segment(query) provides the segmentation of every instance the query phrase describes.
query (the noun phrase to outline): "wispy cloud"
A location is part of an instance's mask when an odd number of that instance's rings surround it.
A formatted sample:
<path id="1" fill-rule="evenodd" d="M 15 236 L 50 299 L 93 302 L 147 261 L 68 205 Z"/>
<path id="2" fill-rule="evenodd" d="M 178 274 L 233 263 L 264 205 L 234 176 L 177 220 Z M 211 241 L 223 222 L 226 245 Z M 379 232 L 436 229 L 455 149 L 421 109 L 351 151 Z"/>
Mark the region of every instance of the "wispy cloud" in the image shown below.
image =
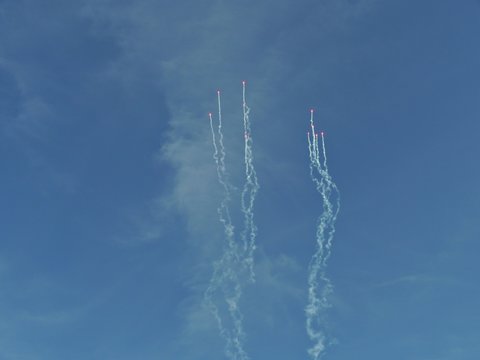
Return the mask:
<path id="1" fill-rule="evenodd" d="M 43 142 L 47 140 L 48 130 L 53 117 L 53 111 L 49 105 L 40 95 L 32 93 L 27 81 L 23 80 L 19 64 L 13 63 L 14 59 L 0 59 L 0 72 L 3 78 L 7 77 L 11 81 L 3 82 L 1 91 L 6 93 L 2 97 L 3 102 L 8 101 L 8 107 L 12 108 L 12 111 L 3 114 L 2 125 L 2 135 L 7 137 L 24 145 L 28 145 L 32 142 Z"/>
<path id="2" fill-rule="evenodd" d="M 309 57 L 308 46 L 320 46 L 329 33 L 348 26 L 349 22 L 367 11 L 375 1 L 335 1 L 295 3 L 290 0 L 259 2 L 189 1 L 167 6 L 152 0 L 144 0 L 124 5 L 111 1 L 90 0 L 85 2 L 84 15 L 93 21 L 97 30 L 111 33 L 122 47 L 122 55 L 111 66 L 112 73 L 128 82 L 138 72 L 150 74 L 164 89 L 171 116 L 169 120 L 170 130 L 166 142 L 162 145 L 161 154 L 175 169 L 175 179 L 166 195 L 165 203 L 178 209 L 188 224 L 188 258 L 201 266 L 193 266 L 184 271 L 196 271 L 195 281 L 188 285 L 185 316 L 189 334 L 212 328 L 199 302 L 211 270 L 207 264 L 219 254 L 222 230 L 216 216 L 219 194 L 210 141 L 207 114 L 215 105 L 215 89 L 224 88 L 226 113 L 235 118 L 235 112 L 240 109 L 240 96 L 235 103 L 235 94 L 240 95 L 240 80 L 252 80 L 252 119 L 254 130 L 270 132 L 268 121 L 279 113 L 268 114 L 274 105 L 288 102 L 281 90 L 285 83 L 296 85 L 303 81 L 318 79 L 322 63 Z M 280 277 L 276 277 L 273 268 L 281 267 L 278 263 L 274 266 L 266 261 L 259 264 L 260 280 L 268 288 L 289 292 L 293 296 L 300 296 L 299 289 L 284 282 Z M 239 125 L 229 121 L 225 126 L 226 141 L 229 142 L 227 158 L 231 169 L 241 162 L 241 142 L 243 134 Z M 275 155 L 255 142 L 255 150 L 258 158 L 273 159 Z M 241 172 L 232 169 L 231 180 L 238 186 Z M 294 65 L 299 58 L 304 66 L 301 70 Z M 155 228 L 142 230 L 144 234 L 156 233 Z M 309 37 L 313 44 L 305 44 L 299 40 Z M 295 263 L 284 261 L 285 268 Z M 268 120 L 255 122 L 262 116 Z M 160 205 L 159 214 L 164 211 Z"/>
<path id="3" fill-rule="evenodd" d="M 416 274 L 406 275 L 395 278 L 378 283 L 373 286 L 376 287 L 383 288 L 387 287 L 391 287 L 399 285 L 422 285 L 437 283 L 442 283 L 448 280 L 448 279 L 424 273 Z"/>
<path id="4" fill-rule="evenodd" d="M 229 94 L 240 88 L 240 81 L 246 77 L 254 79 L 252 98 L 253 104 L 262 104 L 263 109 L 252 107 L 253 120 L 273 103 L 271 99 L 282 95 L 274 87 L 282 79 L 293 76 L 303 78 L 301 70 L 290 68 L 293 55 L 288 49 L 298 42 L 289 34 L 299 38 L 316 31 L 323 37 L 322 29 L 347 26 L 348 20 L 359 16 L 369 9 L 374 1 L 327 1 L 320 4 L 307 3 L 314 8 L 294 5 L 291 1 L 256 3 L 237 3 L 213 1 L 205 3 L 188 2 L 167 8 L 162 4 L 149 0 L 140 1 L 126 5 L 119 5 L 110 1 L 86 0 L 83 14 L 94 22 L 97 31 L 110 32 L 122 47 L 122 55 L 111 65 L 111 69 L 122 69 L 115 74 L 128 80 L 137 71 L 147 71 L 157 78 L 166 93 L 171 115 L 169 140 L 161 146 L 163 157 L 173 165 L 177 172 L 170 198 L 185 213 L 195 235 L 202 228 L 210 229 L 212 225 L 207 209 L 214 210 L 219 200 L 211 195 L 217 193 L 213 163 L 211 158 L 212 150 L 209 141 L 206 113 L 215 106 L 215 88 L 226 87 Z M 231 142 L 229 160 L 239 159 L 240 141 L 228 138 Z M 234 110 L 234 96 L 229 95 L 230 101 L 224 106 Z M 256 150 L 261 158 L 265 150 L 257 145 Z M 313 58 L 309 66 L 317 66 Z"/>

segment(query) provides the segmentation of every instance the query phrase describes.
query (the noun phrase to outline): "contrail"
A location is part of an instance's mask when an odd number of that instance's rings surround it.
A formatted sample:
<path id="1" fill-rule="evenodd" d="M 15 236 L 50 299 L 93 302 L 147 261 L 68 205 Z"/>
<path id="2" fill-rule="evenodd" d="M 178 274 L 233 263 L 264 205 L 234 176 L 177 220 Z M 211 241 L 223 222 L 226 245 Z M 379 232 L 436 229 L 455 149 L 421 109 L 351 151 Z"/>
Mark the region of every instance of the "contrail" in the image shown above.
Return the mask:
<path id="1" fill-rule="evenodd" d="M 226 240 L 223 253 L 220 259 L 214 263 L 214 271 L 208 287 L 205 293 L 205 301 L 217 321 L 221 335 L 226 341 L 225 351 L 228 358 L 234 360 L 248 360 L 249 357 L 244 349 L 245 335 L 243 328 L 243 316 L 240 310 L 239 305 L 243 287 L 246 280 L 253 281 L 254 277 L 253 264 L 253 254 L 255 249 L 256 227 L 253 221 L 253 208 L 255 197 L 259 187 L 253 163 L 252 141 L 250 131 L 249 109 L 245 99 L 245 82 L 243 82 L 243 117 L 245 136 L 245 170 L 246 178 L 241 197 L 241 209 L 244 215 L 244 228 L 240 236 L 240 245 L 235 238 L 235 229 L 232 222 L 229 207 L 232 186 L 228 180 L 225 162 L 226 154 L 222 129 L 222 116 L 220 91 L 217 91 L 218 117 L 218 125 L 216 132 L 213 123 L 213 115 L 209 113 L 210 126 L 214 151 L 213 157 L 215 161 L 218 180 L 223 190 L 223 197 L 218 208 L 219 219 L 223 226 Z"/>
<path id="2" fill-rule="evenodd" d="M 335 230 L 334 226 L 340 207 L 339 191 L 328 171 L 324 134 L 321 131 L 321 148 L 320 150 L 318 135 L 315 131 L 313 116 L 314 111 L 311 109 L 310 124 L 311 132 L 307 133 L 311 178 L 321 196 L 323 207 L 322 212 L 317 221 L 316 238 L 317 247 L 309 265 L 308 288 L 308 304 L 306 308 L 306 328 L 308 336 L 314 344 L 308 351 L 312 359 L 318 360 L 327 347 L 327 337 L 324 331 L 325 312 L 330 306 L 328 298 L 333 290 L 332 284 L 326 274 L 327 261 L 330 256 L 332 243 Z"/>

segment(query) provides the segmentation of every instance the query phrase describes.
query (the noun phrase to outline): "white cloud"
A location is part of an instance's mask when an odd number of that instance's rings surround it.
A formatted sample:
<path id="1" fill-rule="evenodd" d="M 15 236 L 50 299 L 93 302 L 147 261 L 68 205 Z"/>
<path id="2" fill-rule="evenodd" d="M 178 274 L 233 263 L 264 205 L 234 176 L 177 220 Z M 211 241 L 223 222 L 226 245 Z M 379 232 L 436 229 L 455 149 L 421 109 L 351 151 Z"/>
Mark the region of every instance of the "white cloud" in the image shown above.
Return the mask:
<path id="1" fill-rule="evenodd" d="M 185 255 L 203 266 L 192 266 L 189 270 L 199 270 L 189 287 L 190 293 L 182 307 L 186 322 L 187 333 L 191 334 L 212 328 L 199 302 L 211 270 L 207 264 L 218 255 L 221 244 L 221 230 L 216 214 L 220 194 L 212 158 L 212 152 L 206 113 L 215 108 L 215 89 L 222 88 L 226 115 L 240 117 L 240 81 L 246 78 L 251 84 L 252 121 L 262 117 L 268 121 L 259 121 L 257 129 L 268 128 L 273 104 L 286 103 L 281 90 L 285 83 L 294 84 L 317 77 L 322 62 L 314 58 L 302 59 L 302 68 L 296 67 L 297 51 L 300 47 L 319 46 L 331 31 L 345 28 L 351 20 L 367 11 L 374 1 L 332 1 L 298 3 L 289 0 L 260 2 L 256 1 L 238 2 L 222 1 L 166 3 L 149 0 L 136 1 L 127 5 L 121 5 L 109 0 L 91 0 L 85 2 L 84 14 L 94 21 L 96 30 L 111 32 L 121 45 L 123 55 L 112 67 L 112 72 L 127 81 L 137 72 L 147 72 L 160 83 L 166 94 L 171 115 L 168 141 L 162 147 L 163 158 L 170 162 L 176 171 L 175 181 L 167 196 L 168 207 L 173 205 L 187 218 L 191 254 Z M 298 271 L 295 261 L 285 256 L 272 260 L 267 257 L 258 264 L 259 282 L 271 291 L 298 299 L 303 291 L 280 276 L 285 271 Z M 228 149 L 228 164 L 234 184 L 241 184 L 241 151 L 242 131 L 239 123 L 224 123 Z M 261 144 L 255 143 L 256 159 L 275 160 Z M 303 51 L 304 55 L 308 58 L 309 51 Z M 154 230 L 143 229 L 146 234 Z M 312 43 L 303 43 L 306 38 Z"/>
<path id="2" fill-rule="evenodd" d="M 392 279 L 384 281 L 373 286 L 376 287 L 387 287 L 401 285 L 418 285 L 423 284 L 442 283 L 448 279 L 433 276 L 426 274 L 412 274 L 410 275 L 406 275 L 402 276 Z"/>
<path id="3" fill-rule="evenodd" d="M 164 86 L 171 114 L 170 124 L 171 130 L 168 142 L 163 145 L 163 155 L 177 170 L 176 182 L 172 191 L 172 198 L 185 213 L 196 232 L 202 224 L 210 229 L 212 225 L 206 210 L 214 210 L 218 203 L 217 193 L 206 119 L 207 112 L 215 107 L 214 91 L 218 87 L 225 88 L 224 100 L 228 109 L 236 109 L 231 105 L 240 93 L 240 81 L 246 76 L 252 78 L 252 102 L 268 108 L 272 97 L 281 96 L 275 86 L 277 81 L 293 74 L 302 77 L 302 69 L 289 68 L 292 55 L 288 53 L 288 47 L 315 32 L 320 32 L 312 37 L 322 36 L 321 29 L 345 26 L 349 20 L 362 14 L 369 9 L 374 1 L 329 1 L 300 4 L 285 0 L 280 2 L 252 2 L 240 3 L 220 1 L 211 1 L 200 4 L 192 1 L 170 6 L 151 0 L 145 0 L 123 5 L 107 0 L 91 0 L 85 2 L 84 15 L 93 20 L 98 31 L 108 31 L 115 35 L 123 50 L 123 56 L 113 65 L 112 69 L 122 69 L 116 74 L 127 79 L 135 72 L 146 69 Z M 229 150 L 232 161 L 240 157 L 241 144 L 230 138 Z M 267 111 L 252 106 L 255 117 Z M 257 146 L 258 158 L 264 150 Z M 313 58 L 309 65 L 318 66 Z M 228 137 L 230 124 L 225 125 Z M 291 34 L 295 34 L 296 39 L 292 39 Z"/>

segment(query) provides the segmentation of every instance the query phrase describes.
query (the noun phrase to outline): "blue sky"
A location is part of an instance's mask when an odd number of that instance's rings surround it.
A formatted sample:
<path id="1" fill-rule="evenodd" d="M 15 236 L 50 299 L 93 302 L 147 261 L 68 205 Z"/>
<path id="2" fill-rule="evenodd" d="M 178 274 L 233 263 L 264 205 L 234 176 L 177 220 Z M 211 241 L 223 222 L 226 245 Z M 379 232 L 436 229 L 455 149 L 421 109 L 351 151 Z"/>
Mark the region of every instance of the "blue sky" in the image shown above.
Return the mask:
<path id="1" fill-rule="evenodd" d="M 0 359 L 84 359 L 225 359 L 224 345 L 211 315 L 201 301 L 224 241 L 216 210 L 222 195 L 217 182 L 207 112 L 215 111 L 216 89 L 222 89 L 228 170 L 233 183 L 240 188 L 243 184 L 241 101 L 241 81 L 247 79 L 256 172 L 261 186 L 255 206 L 255 220 L 259 230 L 255 258 L 256 284 L 246 287 L 241 302 L 247 337 L 245 347 L 251 359 L 307 359 L 304 308 L 306 304 L 308 264 L 314 250 L 315 221 L 321 210 L 320 199 L 309 177 L 306 138 L 310 108 L 314 106 L 319 127 L 325 129 L 330 171 L 340 189 L 342 202 L 328 273 L 335 287 L 325 327 L 336 344 L 329 347 L 323 359 L 476 360 L 480 352 L 479 267 L 480 167 L 478 163 L 480 122 L 480 3 L 474 0 L 456 1 L 309 0 L 227 1 L 96 0 L 66 1 L 0 0 L 0 217 Z"/>

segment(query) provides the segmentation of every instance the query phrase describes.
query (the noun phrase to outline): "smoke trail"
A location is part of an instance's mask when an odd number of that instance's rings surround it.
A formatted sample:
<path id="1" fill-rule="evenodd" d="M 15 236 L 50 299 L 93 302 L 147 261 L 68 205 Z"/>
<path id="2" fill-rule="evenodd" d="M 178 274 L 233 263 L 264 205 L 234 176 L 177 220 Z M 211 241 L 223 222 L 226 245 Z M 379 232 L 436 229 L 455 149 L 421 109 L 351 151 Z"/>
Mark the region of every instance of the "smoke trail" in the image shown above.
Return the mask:
<path id="1" fill-rule="evenodd" d="M 209 116 L 210 126 L 214 151 L 213 157 L 215 161 L 218 180 L 223 190 L 223 198 L 218 208 L 219 219 L 223 226 L 226 241 L 222 257 L 214 263 L 214 271 L 208 287 L 205 293 L 205 301 L 217 321 L 221 335 L 226 341 L 226 355 L 233 360 L 249 360 L 248 356 L 244 349 L 245 335 L 243 328 L 243 318 L 239 305 L 245 278 L 253 280 L 253 254 L 255 247 L 256 227 L 253 221 L 253 208 L 255 196 L 259 187 L 253 163 L 252 141 L 250 134 L 250 122 L 248 116 L 249 111 L 245 99 L 245 82 L 243 82 L 243 116 L 245 135 L 245 168 L 246 180 L 241 198 L 241 207 L 245 217 L 240 246 L 235 239 L 235 232 L 230 213 L 229 206 L 232 186 L 228 181 L 225 162 L 226 153 L 223 139 L 221 102 L 220 91 L 217 92 L 218 114 L 218 126 L 215 132 L 211 112 Z"/>
<path id="2" fill-rule="evenodd" d="M 253 220 L 254 215 L 253 210 L 255 198 L 259 189 L 259 185 L 253 163 L 253 158 L 251 128 L 249 116 L 250 109 L 247 105 L 246 100 L 246 81 L 242 82 L 243 88 L 243 102 L 242 102 L 245 146 L 244 155 L 246 181 L 242 192 L 241 201 L 241 206 L 244 217 L 244 229 L 241 236 L 244 250 L 245 253 L 244 262 L 248 272 L 249 279 L 252 283 L 255 279 L 253 265 L 253 254 L 256 247 L 255 242 L 257 230 Z"/>
<path id="3" fill-rule="evenodd" d="M 310 263 L 308 281 L 308 304 L 306 308 L 306 327 L 307 333 L 310 339 L 314 344 L 308 351 L 312 359 L 318 360 L 325 349 L 327 344 L 327 338 L 323 330 L 325 312 L 330 306 L 328 298 L 333 290 L 332 284 L 326 274 L 327 261 L 330 256 L 332 243 L 335 230 L 334 226 L 338 213 L 340 205 L 339 191 L 328 171 L 324 134 L 321 131 L 321 153 L 320 151 L 318 135 L 315 131 L 313 119 L 313 110 L 311 110 L 310 125 L 312 133 L 307 133 L 310 165 L 310 172 L 311 178 L 322 198 L 322 212 L 317 221 L 316 238 L 317 247 Z M 323 156 L 323 162 L 320 160 Z"/>

